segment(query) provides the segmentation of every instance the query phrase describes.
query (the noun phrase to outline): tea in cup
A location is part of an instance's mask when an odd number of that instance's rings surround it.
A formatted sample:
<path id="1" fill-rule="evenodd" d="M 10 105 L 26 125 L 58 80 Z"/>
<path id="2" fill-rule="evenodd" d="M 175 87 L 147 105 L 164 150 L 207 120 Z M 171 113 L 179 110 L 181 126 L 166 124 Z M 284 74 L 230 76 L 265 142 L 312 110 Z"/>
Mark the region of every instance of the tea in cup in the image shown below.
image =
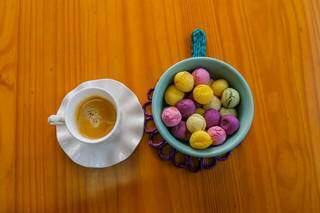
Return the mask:
<path id="1" fill-rule="evenodd" d="M 67 102 L 66 109 L 63 115 L 53 115 L 48 118 L 48 122 L 53 125 L 63 125 L 65 124 L 71 135 L 80 141 L 87 143 L 97 143 L 108 140 L 119 127 L 119 123 L 120 115 L 118 109 L 118 104 L 112 94 L 103 89 L 95 87 L 81 89 L 72 96 Z"/>

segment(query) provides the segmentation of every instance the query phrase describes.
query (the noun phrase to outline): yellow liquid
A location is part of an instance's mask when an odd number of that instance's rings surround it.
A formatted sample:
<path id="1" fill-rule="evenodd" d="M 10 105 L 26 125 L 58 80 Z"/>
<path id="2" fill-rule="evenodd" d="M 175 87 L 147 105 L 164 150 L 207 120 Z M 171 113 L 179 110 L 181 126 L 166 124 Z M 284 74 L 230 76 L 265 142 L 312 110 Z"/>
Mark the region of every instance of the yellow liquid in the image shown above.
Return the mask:
<path id="1" fill-rule="evenodd" d="M 116 120 L 116 111 L 113 104 L 107 100 L 98 96 L 92 96 L 82 102 L 79 106 L 76 112 L 76 121 L 80 134 L 88 138 L 93 139 L 97 139 L 103 137 L 109 133 L 113 128 L 115 124 Z"/>

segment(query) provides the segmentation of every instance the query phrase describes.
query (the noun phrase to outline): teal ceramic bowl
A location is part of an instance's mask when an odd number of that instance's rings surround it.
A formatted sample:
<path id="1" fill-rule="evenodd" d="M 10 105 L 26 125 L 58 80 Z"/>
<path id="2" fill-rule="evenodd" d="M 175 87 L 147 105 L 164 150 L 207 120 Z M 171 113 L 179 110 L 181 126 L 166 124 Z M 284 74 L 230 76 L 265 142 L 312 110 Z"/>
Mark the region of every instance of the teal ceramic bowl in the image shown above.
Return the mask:
<path id="1" fill-rule="evenodd" d="M 206 158 L 224 155 L 239 145 L 245 137 L 249 130 L 253 119 L 254 111 L 254 104 L 251 91 L 246 81 L 238 71 L 230 65 L 217 59 L 206 57 L 195 57 L 183 60 L 173 65 L 162 75 L 155 88 L 152 101 L 152 113 L 156 127 L 163 138 L 173 147 L 180 152 L 190 156 Z M 173 83 L 173 79 L 176 73 L 185 70 L 190 71 L 200 67 L 207 69 L 214 79 L 222 78 L 227 80 L 232 87 L 239 91 L 241 100 L 238 109 L 238 117 L 240 121 L 240 127 L 238 131 L 230 137 L 227 140 L 224 144 L 203 150 L 194 149 L 186 143 L 180 141 L 175 138 L 163 123 L 161 117 L 162 110 L 165 105 L 164 94 L 168 86 Z"/>

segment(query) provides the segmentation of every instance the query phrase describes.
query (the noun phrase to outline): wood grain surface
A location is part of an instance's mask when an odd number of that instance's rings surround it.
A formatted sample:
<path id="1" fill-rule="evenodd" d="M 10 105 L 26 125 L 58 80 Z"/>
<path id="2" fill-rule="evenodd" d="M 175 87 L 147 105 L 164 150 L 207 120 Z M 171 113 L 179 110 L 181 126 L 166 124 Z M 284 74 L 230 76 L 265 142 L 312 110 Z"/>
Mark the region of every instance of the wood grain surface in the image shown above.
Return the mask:
<path id="1" fill-rule="evenodd" d="M 161 0 L 45 0 L 0 0 L 0 212 L 256 212 L 320 212 L 320 12 L 320 0 Z M 57 144 L 54 127 L 47 125 L 47 116 L 55 113 L 65 94 L 83 81 L 102 78 L 112 78 L 123 82 L 135 92 L 141 102 L 145 101 L 146 92 L 167 68 L 176 62 L 190 56 L 190 34 L 197 27 L 206 31 L 208 43 L 207 54 L 230 63 L 244 75 L 253 92 L 255 103 L 254 123 L 244 143 L 230 156 L 229 160 L 221 163 L 214 169 L 194 174 L 184 171 L 158 159 L 156 152 L 147 146 L 145 137 L 133 155 L 126 161 L 112 168 L 100 169 L 87 169 L 74 164 L 63 152 Z"/>

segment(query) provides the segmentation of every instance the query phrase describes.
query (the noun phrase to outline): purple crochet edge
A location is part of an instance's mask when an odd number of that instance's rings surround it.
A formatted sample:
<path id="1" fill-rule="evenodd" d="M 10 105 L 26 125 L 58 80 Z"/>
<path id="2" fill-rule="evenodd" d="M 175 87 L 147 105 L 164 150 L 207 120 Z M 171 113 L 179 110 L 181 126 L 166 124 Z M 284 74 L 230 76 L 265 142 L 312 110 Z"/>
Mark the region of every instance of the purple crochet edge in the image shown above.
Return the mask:
<path id="1" fill-rule="evenodd" d="M 175 154 L 176 150 L 167 143 L 165 142 L 166 143 L 162 143 L 157 150 L 159 156 L 161 160 L 171 160 Z M 168 146 L 170 150 L 168 154 L 164 153 L 164 149 L 167 145 Z"/>
<path id="2" fill-rule="evenodd" d="M 153 91 L 154 93 L 154 88 L 153 88 L 149 89 L 149 90 L 147 94 L 147 97 L 150 102 L 152 101 Z"/>
<path id="3" fill-rule="evenodd" d="M 152 128 L 148 128 L 147 125 L 148 122 L 153 122 L 153 118 L 152 116 L 148 117 L 145 116 L 144 132 L 148 134 L 154 133 L 154 132 L 158 131 L 156 127 Z"/>
<path id="4" fill-rule="evenodd" d="M 142 105 L 144 106 L 142 106 L 145 117 L 152 117 L 152 114 L 151 114 L 147 112 L 147 108 L 149 105 L 150 107 L 152 103 L 150 99 L 148 102 L 147 100 L 147 102 Z"/>
<path id="5" fill-rule="evenodd" d="M 157 129 L 156 131 L 155 129 L 155 131 L 149 134 L 149 138 L 148 143 L 151 147 L 159 149 L 157 148 L 159 148 L 165 143 L 167 142 L 163 139 L 159 141 L 161 142 L 155 143 L 153 139 L 154 139 L 155 135 L 160 134 Z"/>
<path id="6" fill-rule="evenodd" d="M 159 133 L 156 127 L 152 128 L 147 128 L 147 122 L 153 122 L 153 118 L 152 114 L 148 113 L 146 109 L 148 106 L 152 104 L 152 98 L 154 87 L 148 91 L 147 95 L 148 101 L 142 105 L 145 117 L 145 123 L 144 132 L 149 135 L 148 140 L 148 144 L 152 147 L 157 150 L 157 153 L 161 160 L 171 161 L 172 164 L 178 168 L 188 169 L 191 172 L 197 172 L 203 169 L 210 169 L 214 167 L 218 162 L 218 161 L 222 161 L 226 160 L 229 156 L 231 152 L 229 152 L 224 155 L 219 157 L 205 158 L 197 158 L 189 156 L 179 152 L 169 145 L 163 138 L 159 141 L 155 143 L 154 137 Z M 179 154 L 184 156 L 184 160 L 180 162 L 177 161 L 176 156 Z M 165 153 L 164 150 L 168 145 L 169 149 L 169 153 Z"/>
<path id="7" fill-rule="evenodd" d="M 187 170 L 187 165 L 186 160 L 187 162 L 187 156 L 177 151 L 176 151 L 172 159 L 171 158 L 171 163 L 172 161 L 173 165 L 179 168 L 186 168 Z M 183 156 L 183 160 L 182 162 L 178 162 L 176 159 L 176 155 L 178 154 L 181 154 Z"/>

